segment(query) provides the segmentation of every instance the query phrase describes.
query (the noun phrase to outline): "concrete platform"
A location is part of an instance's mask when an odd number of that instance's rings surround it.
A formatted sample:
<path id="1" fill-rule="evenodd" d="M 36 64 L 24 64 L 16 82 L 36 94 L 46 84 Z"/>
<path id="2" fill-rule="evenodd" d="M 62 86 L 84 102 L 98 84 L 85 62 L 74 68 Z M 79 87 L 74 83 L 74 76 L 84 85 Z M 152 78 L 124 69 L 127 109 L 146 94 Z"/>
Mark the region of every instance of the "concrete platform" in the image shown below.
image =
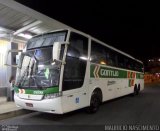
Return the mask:
<path id="1" fill-rule="evenodd" d="M 7 102 L 6 97 L 0 97 L 0 114 L 2 114 L 13 111 L 18 110 L 22 109 L 17 107 L 16 107 L 15 103 L 13 101 L 9 102 Z"/>
<path id="2" fill-rule="evenodd" d="M 9 102 L 7 102 L 6 97 L 0 97 L 0 120 L 6 119 L 12 117 L 28 113 L 32 112 L 31 111 L 25 110 L 21 108 L 17 107 L 13 101 Z"/>

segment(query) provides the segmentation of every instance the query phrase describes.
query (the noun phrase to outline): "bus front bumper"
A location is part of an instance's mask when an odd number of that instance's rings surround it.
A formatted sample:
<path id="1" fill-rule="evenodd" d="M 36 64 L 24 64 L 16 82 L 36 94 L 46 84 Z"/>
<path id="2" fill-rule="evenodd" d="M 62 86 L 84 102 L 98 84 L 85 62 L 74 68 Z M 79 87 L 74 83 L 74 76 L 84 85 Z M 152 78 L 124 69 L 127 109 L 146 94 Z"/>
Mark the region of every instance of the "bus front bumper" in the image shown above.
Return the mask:
<path id="1" fill-rule="evenodd" d="M 61 97 L 59 97 L 52 99 L 48 99 L 38 100 L 40 101 L 36 100 L 32 100 L 22 99 L 20 98 L 16 95 L 14 95 L 14 99 L 17 107 L 21 107 L 25 109 L 38 111 L 43 112 L 51 113 L 56 114 L 63 114 L 61 101 Z"/>

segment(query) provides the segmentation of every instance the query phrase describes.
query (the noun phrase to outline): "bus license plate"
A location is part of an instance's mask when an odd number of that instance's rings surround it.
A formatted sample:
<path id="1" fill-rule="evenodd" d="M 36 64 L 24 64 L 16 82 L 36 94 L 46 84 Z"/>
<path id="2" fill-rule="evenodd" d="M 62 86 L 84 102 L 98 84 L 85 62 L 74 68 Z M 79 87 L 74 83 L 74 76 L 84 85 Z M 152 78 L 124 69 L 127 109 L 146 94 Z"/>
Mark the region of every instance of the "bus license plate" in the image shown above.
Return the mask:
<path id="1" fill-rule="evenodd" d="M 31 107 L 33 107 L 33 104 L 31 103 L 26 103 L 26 106 Z"/>

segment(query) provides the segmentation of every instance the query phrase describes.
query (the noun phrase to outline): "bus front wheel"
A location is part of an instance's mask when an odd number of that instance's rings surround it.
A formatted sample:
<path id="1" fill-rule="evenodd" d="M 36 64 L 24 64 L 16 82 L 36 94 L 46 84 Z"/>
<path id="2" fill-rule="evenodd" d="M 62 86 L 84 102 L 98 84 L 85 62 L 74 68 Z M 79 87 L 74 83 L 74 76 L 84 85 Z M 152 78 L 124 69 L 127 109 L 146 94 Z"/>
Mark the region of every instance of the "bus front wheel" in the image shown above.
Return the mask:
<path id="1" fill-rule="evenodd" d="M 90 104 L 91 105 L 87 108 L 87 112 L 90 113 L 94 113 L 98 111 L 101 101 L 98 94 L 97 93 L 93 93 L 91 97 Z"/>

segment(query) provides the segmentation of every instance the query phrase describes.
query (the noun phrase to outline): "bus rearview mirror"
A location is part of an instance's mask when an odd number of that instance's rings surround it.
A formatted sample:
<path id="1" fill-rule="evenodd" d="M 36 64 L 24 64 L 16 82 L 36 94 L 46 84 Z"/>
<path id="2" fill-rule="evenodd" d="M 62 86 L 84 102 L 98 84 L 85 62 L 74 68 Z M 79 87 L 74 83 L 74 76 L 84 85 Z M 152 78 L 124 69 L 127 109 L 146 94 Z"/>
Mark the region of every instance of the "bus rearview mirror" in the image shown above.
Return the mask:
<path id="1" fill-rule="evenodd" d="M 62 60 L 60 60 L 60 56 L 62 44 L 63 45 L 70 44 L 66 42 L 54 42 L 53 47 L 53 53 L 52 51 L 53 55 L 52 53 L 54 63 L 55 62 L 59 62 L 63 64 L 64 64 L 66 63 Z"/>

